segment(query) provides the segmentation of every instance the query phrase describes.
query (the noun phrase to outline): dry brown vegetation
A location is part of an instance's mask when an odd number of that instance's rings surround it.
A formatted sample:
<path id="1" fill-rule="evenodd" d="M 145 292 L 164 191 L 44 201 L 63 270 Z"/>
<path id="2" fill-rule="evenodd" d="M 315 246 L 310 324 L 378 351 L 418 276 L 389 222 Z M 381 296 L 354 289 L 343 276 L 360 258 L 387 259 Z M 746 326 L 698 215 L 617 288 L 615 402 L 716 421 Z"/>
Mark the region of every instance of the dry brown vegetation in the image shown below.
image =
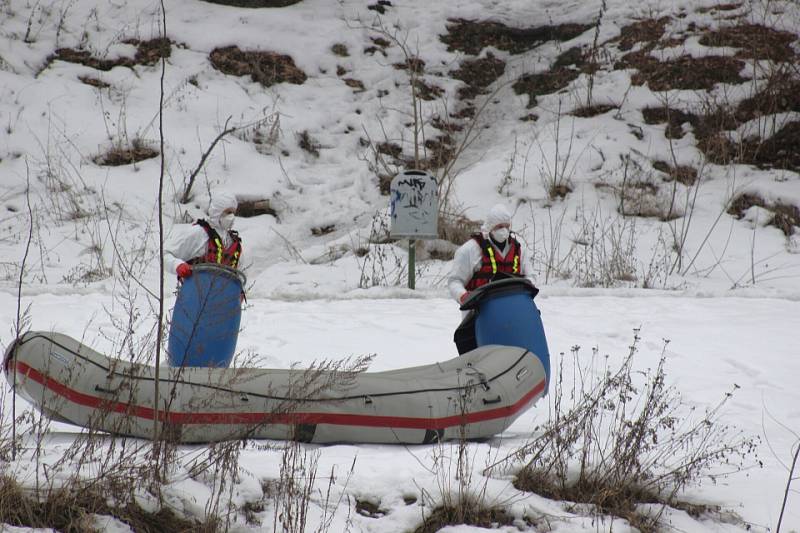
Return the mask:
<path id="1" fill-rule="evenodd" d="M 79 80 L 83 83 L 97 88 L 109 88 L 110 84 L 103 81 L 97 78 L 86 76 L 79 76 Z"/>
<path id="2" fill-rule="evenodd" d="M 668 17 L 662 17 L 658 19 L 647 19 L 638 21 L 623 27 L 620 31 L 620 36 L 610 41 L 609 44 L 617 43 L 618 49 L 622 51 L 627 51 L 632 49 L 635 45 L 644 43 L 648 49 L 663 36 L 667 24 L 671 19 Z"/>
<path id="3" fill-rule="evenodd" d="M 297 134 L 298 146 L 305 151 L 315 157 L 319 157 L 320 153 L 319 152 L 321 145 L 311 136 L 307 130 L 305 130 Z"/>
<path id="4" fill-rule="evenodd" d="M 95 57 L 87 50 L 79 50 L 68 48 L 59 48 L 48 60 L 48 64 L 58 60 L 81 64 L 102 71 L 108 71 L 115 67 L 120 66 L 132 68 L 137 65 L 151 66 L 155 64 L 162 58 L 168 58 L 171 54 L 171 43 L 169 39 L 156 38 L 151 40 L 143 41 L 136 39 L 129 39 L 121 42 L 136 46 L 137 50 L 133 58 L 123 57 L 112 59 L 102 59 Z"/>
<path id="5" fill-rule="evenodd" d="M 225 74 L 239 76 L 249 76 L 254 81 L 259 83 L 265 87 L 269 87 L 275 84 L 284 82 L 301 85 L 306 81 L 307 75 L 295 65 L 294 61 L 290 56 L 268 51 L 243 51 L 236 45 L 213 49 L 209 56 L 210 62 L 214 68 Z"/>
<path id="6" fill-rule="evenodd" d="M 683 56 L 679 58 L 661 62 L 646 54 L 637 52 L 624 57 L 618 65 L 619 68 L 634 68 L 638 71 L 632 75 L 631 80 L 634 85 L 642 85 L 647 84 L 652 91 L 665 91 L 674 89 L 687 90 L 710 90 L 718 83 L 740 84 L 748 80 L 739 74 L 744 67 L 744 63 L 738 59 L 722 56 L 711 56 L 696 58 L 689 56 Z"/>
<path id="7" fill-rule="evenodd" d="M 660 517 L 667 506 L 701 511 L 710 509 L 685 504 L 678 499 L 681 489 L 708 475 L 715 465 L 726 464 L 733 470 L 744 469 L 754 462 L 757 439 L 744 436 L 739 430 L 723 423 L 719 418 L 720 409 L 732 394 L 725 395 L 719 405 L 702 413 L 683 403 L 679 393 L 666 382 L 665 358 L 663 353 L 656 369 L 641 372 L 633 368 L 633 356 L 638 350 L 639 337 L 637 330 L 628 356 L 619 367 L 589 370 L 595 362 L 584 362 L 578 356 L 580 347 L 572 349 L 573 383 L 564 380 L 564 357 L 553 394 L 554 412 L 549 421 L 539 428 L 533 442 L 498 465 L 522 459 L 525 463 L 516 473 L 514 484 L 519 490 L 530 491 L 551 499 L 588 505 L 589 513 L 601 515 L 609 514 L 625 518 L 641 532 L 661 531 Z M 643 503 L 660 503 L 660 510 L 641 511 L 638 506 Z M 594 350 L 592 360 L 599 356 Z"/>
<path id="8" fill-rule="evenodd" d="M 263 215 L 270 215 L 277 218 L 278 214 L 271 204 L 270 199 L 262 199 L 258 200 L 239 200 L 237 205 L 236 216 L 244 218 L 248 218 Z"/>
<path id="9" fill-rule="evenodd" d="M 505 62 L 488 52 L 485 57 L 474 59 L 467 59 L 461 62 L 459 68 L 450 72 L 451 77 L 465 82 L 466 86 L 459 89 L 458 94 L 459 99 L 464 100 L 474 99 L 478 94 L 486 94 L 488 86 L 495 82 L 505 71 Z"/>
<path id="10" fill-rule="evenodd" d="M 469 501 L 457 507 L 441 506 L 436 508 L 426 517 L 421 525 L 415 529 L 413 533 L 434 533 L 449 525 L 457 525 L 464 524 L 484 528 L 495 528 L 510 525 L 514 522 L 514 518 L 505 509 L 498 507 L 487 507 L 479 501 Z"/>
<path id="11" fill-rule="evenodd" d="M 518 95 L 527 94 L 529 98 L 528 108 L 534 107 L 537 103 L 537 96 L 554 93 L 565 88 L 580 75 L 580 71 L 568 68 L 557 68 L 534 74 L 524 75 L 511 86 Z"/>
<path id="12" fill-rule="evenodd" d="M 711 31 L 694 30 L 700 35 L 700 43 L 708 46 L 737 48 L 734 56 L 681 57 L 667 61 L 659 61 L 650 53 L 663 35 L 666 18 L 655 21 L 642 21 L 623 29 L 619 42 L 620 49 L 628 49 L 638 44 L 641 48 L 624 56 L 615 64 L 615 68 L 629 68 L 637 70 L 632 75 L 632 84 L 648 84 L 650 90 L 663 91 L 675 89 L 709 90 L 718 83 L 739 84 L 750 81 L 741 75 L 746 60 L 774 61 L 774 65 L 766 74 L 762 85 L 748 97 L 734 103 L 709 101 L 702 109 L 678 109 L 669 106 L 644 108 L 642 112 L 645 124 L 666 123 L 665 136 L 672 139 L 682 138 L 688 131 L 683 125 L 688 124 L 697 139 L 698 147 L 712 163 L 724 165 L 732 163 L 749 164 L 765 169 L 800 170 L 800 157 L 795 147 L 800 143 L 800 122 L 791 120 L 762 130 L 760 136 L 750 136 L 735 142 L 730 134 L 745 123 L 779 113 L 800 111 L 800 80 L 797 67 L 800 57 L 790 45 L 797 40 L 797 35 L 756 24 L 736 24 Z"/>
<path id="13" fill-rule="evenodd" d="M 433 101 L 442 97 L 445 91 L 439 86 L 431 84 L 420 78 L 416 78 L 414 81 L 416 93 L 418 98 L 425 101 Z M 438 127 L 435 124 L 434 127 Z"/>
<path id="14" fill-rule="evenodd" d="M 698 173 L 696 169 L 690 166 L 682 165 L 673 166 L 666 162 L 658 160 L 653 162 L 653 168 L 667 175 L 665 181 L 676 181 L 684 185 L 689 186 L 694 185 L 698 177 Z"/>
<path id="15" fill-rule="evenodd" d="M 744 217 L 747 210 L 754 206 L 760 207 L 770 212 L 772 217 L 765 223 L 779 229 L 787 236 L 793 235 L 800 226 L 800 208 L 794 205 L 783 203 L 779 201 L 774 202 L 770 202 L 758 195 L 750 193 L 743 193 L 734 198 L 731 202 L 727 212 L 735 217 L 740 219 Z"/>
<path id="16" fill-rule="evenodd" d="M 570 113 L 571 115 L 582 118 L 589 118 L 607 113 L 607 112 L 618 108 L 618 106 L 607 104 L 597 104 L 589 106 L 582 106 L 575 109 Z"/>
<path id="17" fill-rule="evenodd" d="M 37 496 L 36 492 L 22 487 L 17 481 L 6 476 L 0 476 L 0 523 L 19 527 L 42 528 L 50 528 L 67 533 L 101 533 L 93 521 L 93 515 L 102 515 L 111 516 L 126 524 L 135 532 L 169 531 L 174 532 L 213 531 L 211 524 L 181 517 L 167 507 L 162 507 L 156 512 L 146 511 L 131 498 L 117 505 L 110 505 L 109 501 L 115 493 L 111 487 L 85 486 L 65 487 L 44 492 L 41 496 Z"/>
<path id="18" fill-rule="evenodd" d="M 714 31 L 705 32 L 698 42 L 704 46 L 717 47 L 731 47 L 740 49 L 734 54 L 736 58 L 751 59 L 760 59 L 778 62 L 792 61 L 796 55 L 791 45 L 798 37 L 790 32 L 781 31 L 758 24 L 741 24 L 734 26 L 724 27 Z"/>
<path id="19" fill-rule="evenodd" d="M 286 7 L 298 3 L 303 0 L 204 0 L 204 1 L 215 4 L 248 8 L 267 8 Z"/>
<path id="20" fill-rule="evenodd" d="M 557 25 L 545 25 L 536 27 L 522 28 L 509 27 L 501 23 L 489 21 L 477 21 L 462 19 L 451 19 L 447 27 L 447 33 L 439 37 L 441 41 L 448 45 L 448 51 L 459 51 L 471 55 L 479 55 L 485 47 L 490 46 L 514 54 L 519 54 L 530 50 L 548 41 L 569 41 L 591 28 L 591 25 L 573 23 Z"/>
<path id="21" fill-rule="evenodd" d="M 140 138 L 135 138 L 129 145 L 117 143 L 111 149 L 104 153 L 95 156 L 94 161 L 97 164 L 103 166 L 118 166 L 132 164 L 144 160 L 153 158 L 159 156 L 159 151 L 153 148 Z"/>

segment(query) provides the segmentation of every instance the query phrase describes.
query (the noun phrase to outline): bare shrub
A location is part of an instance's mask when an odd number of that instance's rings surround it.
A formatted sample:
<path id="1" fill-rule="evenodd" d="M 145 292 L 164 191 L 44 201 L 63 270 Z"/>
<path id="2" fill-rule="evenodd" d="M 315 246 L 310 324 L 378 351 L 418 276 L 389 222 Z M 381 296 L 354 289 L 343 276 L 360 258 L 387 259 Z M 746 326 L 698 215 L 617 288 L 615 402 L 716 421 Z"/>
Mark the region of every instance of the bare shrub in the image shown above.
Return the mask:
<path id="1" fill-rule="evenodd" d="M 574 175 L 577 164 L 580 157 L 573 153 L 575 137 L 574 132 L 574 119 L 572 120 L 571 127 L 565 146 L 562 137 L 562 102 L 559 100 L 556 118 L 552 125 L 551 139 L 547 141 L 547 148 L 537 134 L 534 140 L 537 144 L 540 152 L 541 158 L 540 178 L 550 201 L 565 197 L 573 190 L 572 176 Z"/>
<path id="2" fill-rule="evenodd" d="M 263 117 L 247 123 L 237 126 L 235 131 L 232 133 L 234 137 L 246 142 L 252 143 L 258 152 L 267 155 L 271 154 L 278 144 L 281 136 L 280 112 L 274 109 L 270 112 L 264 112 Z M 223 131 L 228 129 L 227 124 Z"/>
<path id="3" fill-rule="evenodd" d="M 366 241 L 353 242 L 352 249 L 358 260 L 360 268 L 359 288 L 366 288 L 378 286 L 397 286 L 403 284 L 407 277 L 407 269 L 404 259 L 397 255 L 393 241 L 389 236 L 389 223 L 387 217 L 379 213 L 374 213 L 369 232 Z"/>
<path id="4" fill-rule="evenodd" d="M 430 470 L 436 477 L 437 493 L 432 495 L 423 489 L 422 499 L 433 508 L 424 516 L 422 523 L 415 529 L 413 533 L 433 533 L 448 525 L 466 524 L 481 527 L 496 527 L 496 525 L 510 525 L 514 518 L 501 506 L 490 501 L 487 495 L 488 475 L 476 480 L 475 460 L 470 449 L 470 443 L 467 439 L 466 424 L 459 426 L 459 437 L 455 443 L 437 441 L 432 451 L 433 464 Z M 458 414 L 466 421 L 479 383 L 469 378 L 465 383 L 459 385 L 459 393 L 451 399 Z"/>
<path id="5" fill-rule="evenodd" d="M 230 126 L 231 116 L 227 118 L 219 133 L 212 141 L 209 146 L 203 153 L 197 165 L 187 178 L 183 191 L 180 195 L 179 203 L 188 203 L 192 197 L 192 189 L 197 178 L 216 145 L 228 135 L 235 135 L 241 140 L 253 142 L 259 151 L 265 150 L 269 151 L 278 141 L 280 134 L 280 113 L 275 110 L 269 113 L 265 110 L 260 117 L 254 120 Z"/>
<path id="6" fill-rule="evenodd" d="M 109 515 L 125 523 L 135 531 L 213 531 L 209 523 L 183 518 L 167 507 L 161 507 L 157 511 L 145 510 L 132 498 L 110 504 L 109 500 L 114 501 L 113 495 L 119 493 L 118 488 L 106 483 L 96 484 L 79 484 L 37 492 L 22 486 L 14 479 L 5 475 L 0 475 L 0 523 L 21 527 L 54 529 L 60 531 L 98 531 L 91 516 L 96 514 Z M 127 482 L 134 483 L 136 478 L 128 478 Z"/>
<path id="7" fill-rule="evenodd" d="M 642 531 L 655 531 L 666 506 L 679 506 L 678 495 L 682 490 L 707 478 L 715 479 L 745 469 L 755 457 L 758 437 L 748 436 L 722 419 L 722 410 L 734 391 L 725 394 L 718 404 L 702 410 L 683 401 L 679 392 L 667 383 L 666 362 L 666 341 L 655 369 L 637 370 L 634 363 L 640 339 L 638 330 L 634 330 L 634 338 L 627 355 L 618 367 L 610 366 L 607 358 L 603 362 L 596 347 L 590 360 L 583 362 L 577 345 L 571 351 L 572 382 L 567 381 L 563 357 L 552 393 L 552 413 L 549 421 L 537 428 L 537 437 L 513 454 L 492 466 L 511 468 L 522 462 L 516 474 L 515 486 L 521 490 L 532 491 L 549 498 L 589 504 L 594 513 L 620 515 Z M 657 511 L 645 515 L 637 509 L 637 503 L 661 503 Z"/>
<path id="8" fill-rule="evenodd" d="M 788 237 L 794 234 L 797 228 L 800 227 L 800 209 L 795 205 L 784 203 L 780 201 L 769 201 L 754 193 L 749 193 L 745 192 L 738 195 L 732 199 L 726 213 L 733 215 L 738 219 L 742 219 L 750 208 L 756 206 L 764 209 L 771 213 L 770 219 L 766 221 L 766 225 L 771 225 L 779 229 Z"/>
<path id="9" fill-rule="evenodd" d="M 653 217 L 665 222 L 684 215 L 681 206 L 675 206 L 674 197 L 677 191 L 677 187 L 673 187 L 673 194 L 661 188 L 661 181 L 652 171 L 647 169 L 635 159 L 627 155 L 622 158 L 622 183 L 612 187 L 618 199 L 618 212 L 624 216 Z"/>
<path id="10" fill-rule="evenodd" d="M 108 150 L 103 153 L 96 155 L 93 159 L 96 164 L 103 166 L 118 166 L 132 164 L 144 160 L 153 158 L 159 155 L 159 151 L 152 147 L 149 142 L 140 137 L 136 137 L 129 142 L 131 143 L 119 142 L 114 143 Z"/>
<path id="11" fill-rule="evenodd" d="M 290 533 L 294 532 L 301 533 L 306 531 L 308 512 L 312 497 L 317 476 L 319 452 L 305 450 L 299 442 L 299 435 L 296 434 L 294 439 L 283 444 L 282 448 L 279 479 L 262 483 L 265 495 L 271 498 L 273 507 L 273 531 L 278 531 Z"/>
<path id="12" fill-rule="evenodd" d="M 637 236 L 635 220 L 617 216 L 604 216 L 599 207 L 587 215 L 583 210 L 579 215 L 580 229 L 571 237 L 572 247 L 568 258 L 564 265 L 568 270 L 578 286 L 589 287 L 599 286 L 606 287 L 613 287 L 623 283 L 634 283 L 637 279 Z"/>

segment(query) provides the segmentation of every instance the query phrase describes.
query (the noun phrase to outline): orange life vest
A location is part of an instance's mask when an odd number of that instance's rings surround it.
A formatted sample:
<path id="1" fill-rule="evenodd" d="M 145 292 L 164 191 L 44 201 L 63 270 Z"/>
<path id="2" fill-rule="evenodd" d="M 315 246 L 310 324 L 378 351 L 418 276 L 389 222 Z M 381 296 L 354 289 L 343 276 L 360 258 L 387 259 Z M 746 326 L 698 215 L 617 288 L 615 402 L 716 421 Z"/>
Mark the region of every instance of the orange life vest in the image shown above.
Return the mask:
<path id="1" fill-rule="evenodd" d="M 208 237 L 206 255 L 191 259 L 187 262 L 191 264 L 206 263 L 213 263 L 220 264 L 236 268 L 242 251 L 241 240 L 237 232 L 232 229 L 228 232 L 232 240 L 232 244 L 225 248 L 219 235 L 210 225 L 208 222 L 202 219 L 197 219 L 196 224 L 200 226 L 205 230 Z"/>
<path id="2" fill-rule="evenodd" d="M 506 255 L 502 256 L 495 248 L 489 239 L 484 238 L 483 234 L 477 233 L 470 237 L 476 241 L 481 248 L 482 252 L 482 261 L 480 267 L 466 285 L 466 290 L 471 291 L 479 287 L 489 283 L 497 272 L 520 274 L 520 263 L 521 245 L 512 232 L 509 236 L 509 249 Z"/>

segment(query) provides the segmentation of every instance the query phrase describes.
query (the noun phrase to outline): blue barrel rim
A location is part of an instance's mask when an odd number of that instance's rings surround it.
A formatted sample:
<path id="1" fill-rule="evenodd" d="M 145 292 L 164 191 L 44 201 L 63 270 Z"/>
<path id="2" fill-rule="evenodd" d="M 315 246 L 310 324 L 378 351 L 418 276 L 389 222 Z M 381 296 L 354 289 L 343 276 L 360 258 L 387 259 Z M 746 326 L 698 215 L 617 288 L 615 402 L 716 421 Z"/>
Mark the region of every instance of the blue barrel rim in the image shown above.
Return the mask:
<path id="1" fill-rule="evenodd" d="M 531 294 L 533 300 L 539 292 L 538 288 L 534 286 L 530 279 L 524 277 L 509 274 L 503 279 L 495 280 L 474 290 L 467 299 L 460 307 L 461 311 L 478 310 L 482 301 L 486 299 L 511 293 L 517 293 L 521 290 L 525 291 Z"/>
<path id="2" fill-rule="evenodd" d="M 214 263 L 200 263 L 192 265 L 192 270 L 196 272 L 213 272 L 211 273 L 222 275 L 229 278 L 237 279 L 243 287 L 246 285 L 247 278 L 243 272 L 235 268 L 225 265 Z"/>

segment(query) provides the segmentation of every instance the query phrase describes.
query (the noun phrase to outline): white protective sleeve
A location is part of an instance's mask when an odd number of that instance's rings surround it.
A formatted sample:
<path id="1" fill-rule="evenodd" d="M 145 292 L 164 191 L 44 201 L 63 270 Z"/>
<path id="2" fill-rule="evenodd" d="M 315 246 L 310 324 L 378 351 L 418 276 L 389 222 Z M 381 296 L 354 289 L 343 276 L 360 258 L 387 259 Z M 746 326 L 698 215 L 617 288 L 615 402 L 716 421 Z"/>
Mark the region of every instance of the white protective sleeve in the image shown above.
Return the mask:
<path id="1" fill-rule="evenodd" d="M 451 295 L 457 302 L 460 302 L 460 298 L 466 291 L 466 285 L 476 271 L 480 268 L 482 256 L 482 250 L 478 244 L 474 239 L 470 239 L 461 246 L 456 252 L 453 259 L 450 272 L 448 276 L 448 288 Z M 520 272 L 524 277 L 529 277 L 530 267 L 527 260 L 525 244 L 520 241 Z M 498 250 L 499 254 L 507 250 Z"/>
<path id="2" fill-rule="evenodd" d="M 171 272 L 175 273 L 178 266 L 182 263 L 196 257 L 204 256 L 206 252 L 208 239 L 206 232 L 200 225 L 182 225 L 180 226 L 174 226 L 172 234 L 165 244 L 164 253 L 164 268 L 166 272 Z"/>
<path id="3" fill-rule="evenodd" d="M 482 253 L 480 247 L 474 239 L 470 239 L 459 247 L 454 255 L 451 265 L 451 269 L 448 278 L 448 288 L 451 295 L 457 302 L 460 302 L 460 298 L 466 291 L 465 285 L 472 277 L 475 271 L 480 268 Z"/>

